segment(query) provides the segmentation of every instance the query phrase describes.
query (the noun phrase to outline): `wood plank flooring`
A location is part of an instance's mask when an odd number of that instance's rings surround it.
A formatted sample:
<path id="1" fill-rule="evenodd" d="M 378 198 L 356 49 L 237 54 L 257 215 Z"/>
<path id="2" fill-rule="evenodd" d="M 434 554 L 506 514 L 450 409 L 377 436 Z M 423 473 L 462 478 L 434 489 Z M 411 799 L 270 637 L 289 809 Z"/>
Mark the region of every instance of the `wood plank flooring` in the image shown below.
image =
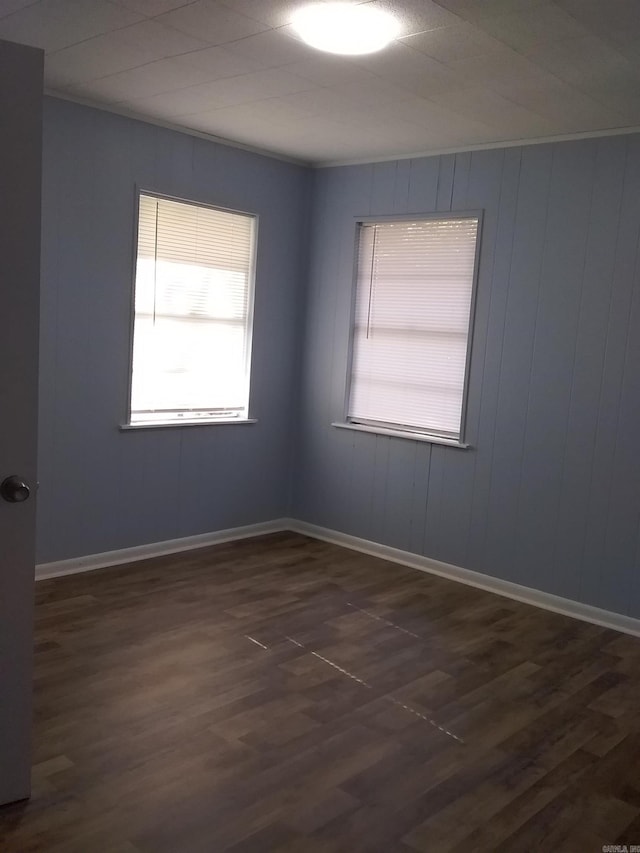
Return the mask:
<path id="1" fill-rule="evenodd" d="M 395 853 L 468 853 L 472 851 L 600 851 L 605 844 L 640 844 L 640 640 L 294 534 L 278 534 L 37 584 L 33 799 L 0 810 L 1 853 L 265 853 Z"/>

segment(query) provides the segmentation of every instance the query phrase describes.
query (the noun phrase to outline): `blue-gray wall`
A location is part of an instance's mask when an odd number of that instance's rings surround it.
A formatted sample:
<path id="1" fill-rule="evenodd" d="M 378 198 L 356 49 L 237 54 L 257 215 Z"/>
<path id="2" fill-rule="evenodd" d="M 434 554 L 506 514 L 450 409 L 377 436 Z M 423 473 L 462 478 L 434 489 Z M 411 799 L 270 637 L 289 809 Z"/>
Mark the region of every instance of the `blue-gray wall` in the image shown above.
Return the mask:
<path id="1" fill-rule="evenodd" d="M 640 236 L 640 136 L 625 136 L 322 170 L 317 172 L 51 98 L 45 104 L 39 528 L 38 561 L 43 562 L 233 527 L 288 515 L 619 612 L 640 617 L 640 452 L 640 302 L 638 251 Z M 332 428 L 343 414 L 356 215 L 483 209 L 485 213 L 467 423 L 468 451 Z M 121 432 L 127 392 L 135 185 L 260 214 L 260 226 L 251 406 L 259 424 Z M 306 240 L 310 199 L 312 203 L 310 259 Z"/>
<path id="2" fill-rule="evenodd" d="M 309 177 L 307 169 L 63 101 L 46 99 L 44 125 L 43 235 L 38 530 L 38 562 L 44 562 L 217 530 L 280 517 L 288 510 L 296 319 L 303 288 Z M 260 214 L 259 224 L 251 408 L 259 423 L 252 425 L 177 428 L 120 432 L 127 405 L 130 305 L 132 278 L 134 186 Z"/>
<path id="3" fill-rule="evenodd" d="M 638 255 L 640 231 L 640 137 L 621 137 L 479 152 L 317 171 L 315 175 L 311 254 L 299 409 L 300 431 L 292 512 L 297 518 L 622 613 L 640 617 L 639 538 L 640 486 L 640 302 Z M 473 449 L 465 450 L 332 428 L 343 415 L 354 245 L 354 217 L 361 215 L 462 210 L 485 210 L 466 436 Z"/>

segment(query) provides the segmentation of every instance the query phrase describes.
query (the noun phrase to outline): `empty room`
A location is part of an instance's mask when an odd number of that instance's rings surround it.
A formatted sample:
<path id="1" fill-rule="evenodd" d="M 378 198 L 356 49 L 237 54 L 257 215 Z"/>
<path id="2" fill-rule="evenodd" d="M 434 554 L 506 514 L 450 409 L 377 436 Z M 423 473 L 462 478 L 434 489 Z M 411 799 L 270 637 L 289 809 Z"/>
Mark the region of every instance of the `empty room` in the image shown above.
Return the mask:
<path id="1" fill-rule="evenodd" d="M 623 853 L 640 847 L 640 6 L 633 0 L 0 0 L 0 851 L 6 853 Z"/>

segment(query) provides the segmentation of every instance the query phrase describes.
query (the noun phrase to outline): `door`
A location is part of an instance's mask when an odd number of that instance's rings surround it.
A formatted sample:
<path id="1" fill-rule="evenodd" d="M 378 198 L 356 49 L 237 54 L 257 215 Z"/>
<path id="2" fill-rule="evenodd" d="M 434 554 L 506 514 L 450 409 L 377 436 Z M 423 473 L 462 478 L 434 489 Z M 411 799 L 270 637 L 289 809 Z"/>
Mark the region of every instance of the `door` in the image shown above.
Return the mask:
<path id="1" fill-rule="evenodd" d="M 0 485 L 0 675 L 0 804 L 30 796 L 30 751 L 33 624 L 32 620 L 35 549 L 35 495 L 36 475 L 40 219 L 42 116 L 42 54 L 40 50 L 0 41 Z"/>

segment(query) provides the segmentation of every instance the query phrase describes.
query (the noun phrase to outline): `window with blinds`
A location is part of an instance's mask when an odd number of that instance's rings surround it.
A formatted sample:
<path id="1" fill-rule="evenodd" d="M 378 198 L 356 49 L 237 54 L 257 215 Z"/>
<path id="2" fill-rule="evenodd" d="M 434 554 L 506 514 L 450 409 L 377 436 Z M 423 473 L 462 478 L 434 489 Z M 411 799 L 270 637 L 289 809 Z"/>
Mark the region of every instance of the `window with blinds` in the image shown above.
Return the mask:
<path id="1" fill-rule="evenodd" d="M 461 441 L 461 436 L 479 224 L 479 215 L 458 215 L 428 218 L 359 223 L 355 310 L 348 415 L 348 422 Z"/>
<path id="2" fill-rule="evenodd" d="M 165 423 L 204 420 L 245 419 L 248 415 L 249 382 L 256 220 L 254 216 L 141 193 L 139 197 L 139 209 L 132 361 L 130 423 Z"/>

